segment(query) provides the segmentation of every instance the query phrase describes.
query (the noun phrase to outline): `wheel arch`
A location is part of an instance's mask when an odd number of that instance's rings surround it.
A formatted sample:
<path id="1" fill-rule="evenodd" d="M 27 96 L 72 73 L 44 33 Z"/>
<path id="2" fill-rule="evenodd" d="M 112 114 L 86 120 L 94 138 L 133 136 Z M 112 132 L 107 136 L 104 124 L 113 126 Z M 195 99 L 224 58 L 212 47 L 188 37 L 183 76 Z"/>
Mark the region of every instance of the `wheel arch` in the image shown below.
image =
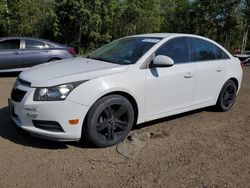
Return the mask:
<path id="1" fill-rule="evenodd" d="M 134 125 L 136 124 L 138 117 L 138 105 L 134 97 L 130 94 L 126 92 L 122 91 L 113 91 L 115 92 L 111 92 L 106 94 L 99 98 L 98 101 L 101 98 L 106 97 L 104 96 L 115 95 L 120 95 L 126 98 L 127 99 L 128 99 L 132 106 L 134 110 L 135 116 Z"/>
<path id="2" fill-rule="evenodd" d="M 48 59 L 48 63 L 49 62 L 53 60 L 57 61 L 58 60 L 62 60 L 62 58 L 60 57 L 51 57 Z"/>
<path id="3" fill-rule="evenodd" d="M 237 78 L 232 76 L 233 77 L 230 77 L 224 81 L 217 92 L 216 97 L 214 102 L 217 103 L 218 102 L 219 96 L 220 94 L 222 89 L 226 83 L 230 80 L 232 80 L 236 85 L 237 91 L 238 93 L 240 86 L 239 88 L 240 85 L 238 84 L 240 84 Z"/>
<path id="4" fill-rule="evenodd" d="M 236 84 L 237 90 L 238 92 L 239 86 L 239 81 L 234 77 L 232 77 L 228 79 L 225 83 L 230 80 L 231 80 Z"/>
<path id="5" fill-rule="evenodd" d="M 134 120 L 134 125 L 132 126 L 135 126 L 137 122 L 139 114 L 138 104 L 135 99 L 132 95 L 126 92 L 122 91 L 112 91 L 110 92 L 105 94 L 98 98 L 95 102 L 99 100 L 104 97 L 112 95 L 119 95 L 125 97 L 127 99 L 128 99 L 132 106 L 134 110 L 135 115 Z M 82 139 L 84 134 L 85 136 L 86 137 L 85 133 L 83 132 L 84 128 L 82 127 L 86 125 L 87 118 L 89 114 L 89 112 L 91 108 L 94 104 L 94 102 L 89 109 L 85 117 L 84 118 L 81 130 L 81 137 Z"/>
<path id="6" fill-rule="evenodd" d="M 239 81 L 234 77 L 230 77 L 232 78 L 227 79 L 222 86 L 218 95 L 215 106 L 214 106 L 215 108 L 214 109 L 219 112 L 224 112 L 230 110 L 233 104 L 234 104 L 235 98 L 240 87 L 239 86 Z M 234 83 L 236 87 L 236 91 L 235 96 L 233 100 L 233 103 L 229 105 L 231 106 L 228 108 L 223 105 L 221 101 L 222 90 L 223 92 L 226 90 L 223 91 L 224 88 L 229 81 Z"/>
<path id="7" fill-rule="evenodd" d="M 85 117 L 83 122 L 85 123 L 90 109 L 94 104 L 97 101 L 104 97 L 112 95 L 119 95 L 125 97 L 131 104 L 134 110 L 135 115 L 134 126 L 137 122 L 139 114 L 139 110 L 137 101 L 136 100 L 132 95 L 127 92 L 123 91 L 111 91 L 109 92 L 105 94 L 104 94 L 96 100 L 95 101 L 91 106 L 88 111 L 87 115 Z"/>

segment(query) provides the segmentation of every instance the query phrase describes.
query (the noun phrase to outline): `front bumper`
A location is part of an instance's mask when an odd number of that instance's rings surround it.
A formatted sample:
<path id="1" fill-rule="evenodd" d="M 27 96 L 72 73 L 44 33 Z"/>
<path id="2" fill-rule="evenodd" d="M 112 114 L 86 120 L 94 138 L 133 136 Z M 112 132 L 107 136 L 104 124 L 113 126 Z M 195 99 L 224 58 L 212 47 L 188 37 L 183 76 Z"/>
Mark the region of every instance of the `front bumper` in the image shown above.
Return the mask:
<path id="1" fill-rule="evenodd" d="M 33 101 L 33 96 L 36 88 L 27 87 L 20 85 L 16 88 L 19 90 L 27 92 L 26 93 L 20 102 L 16 102 L 10 99 L 9 100 L 9 105 L 12 119 L 16 125 L 29 132 L 35 136 L 52 140 L 61 141 L 76 141 L 80 140 L 82 131 L 82 127 L 84 119 L 89 109 L 89 106 L 87 106 L 66 100 L 64 101 Z M 34 120 L 36 121 L 57 122 L 63 130 L 61 131 L 53 131 L 41 129 L 34 126 Z M 73 119 L 79 119 L 78 123 L 72 126 L 68 121 Z"/>

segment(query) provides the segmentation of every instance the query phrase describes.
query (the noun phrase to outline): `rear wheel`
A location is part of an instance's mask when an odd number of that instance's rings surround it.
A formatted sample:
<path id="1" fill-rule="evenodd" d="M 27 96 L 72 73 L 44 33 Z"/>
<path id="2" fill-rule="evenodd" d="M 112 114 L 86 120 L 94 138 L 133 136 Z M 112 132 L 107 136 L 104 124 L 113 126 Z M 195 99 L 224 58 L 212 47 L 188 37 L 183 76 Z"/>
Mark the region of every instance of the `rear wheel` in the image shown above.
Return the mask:
<path id="1" fill-rule="evenodd" d="M 128 99 L 122 96 L 118 95 L 112 95 L 101 98 L 97 101 L 91 108 L 87 116 L 86 124 L 84 127 L 84 132 L 87 138 L 90 142 L 96 146 L 100 147 L 104 147 L 111 146 L 117 144 L 125 139 L 132 127 L 134 122 L 134 111 L 132 106 Z"/>
<path id="2" fill-rule="evenodd" d="M 219 97 L 217 101 L 216 108 L 220 111 L 225 112 L 223 111 L 228 111 L 232 107 L 234 103 L 236 98 L 237 88 L 237 87 L 234 81 L 232 80 L 228 80 L 224 85 L 220 93 Z"/>
<path id="3" fill-rule="evenodd" d="M 59 58 L 53 58 L 48 61 L 48 62 L 52 62 L 62 60 Z"/>

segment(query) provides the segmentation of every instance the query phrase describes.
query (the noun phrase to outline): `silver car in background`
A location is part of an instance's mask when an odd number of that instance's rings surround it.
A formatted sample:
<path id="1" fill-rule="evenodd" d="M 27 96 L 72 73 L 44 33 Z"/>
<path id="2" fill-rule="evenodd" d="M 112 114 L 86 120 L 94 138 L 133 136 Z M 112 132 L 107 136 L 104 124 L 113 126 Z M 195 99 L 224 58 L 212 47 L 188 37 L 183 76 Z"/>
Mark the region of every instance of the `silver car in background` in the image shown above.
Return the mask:
<path id="1" fill-rule="evenodd" d="M 5 37 L 0 39 L 0 72 L 15 72 L 22 71 L 27 68 L 40 64 L 53 61 L 64 59 L 73 58 L 76 56 L 75 49 L 73 48 L 45 40 L 33 38 L 23 37 Z"/>

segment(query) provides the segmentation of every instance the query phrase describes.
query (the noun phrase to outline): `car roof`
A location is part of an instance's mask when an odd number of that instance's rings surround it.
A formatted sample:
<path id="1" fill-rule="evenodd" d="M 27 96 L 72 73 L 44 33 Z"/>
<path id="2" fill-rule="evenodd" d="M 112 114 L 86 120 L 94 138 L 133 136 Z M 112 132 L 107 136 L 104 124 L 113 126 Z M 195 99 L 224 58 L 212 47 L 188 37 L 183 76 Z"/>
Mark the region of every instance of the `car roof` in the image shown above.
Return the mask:
<path id="1" fill-rule="evenodd" d="M 47 43 L 52 45 L 55 46 L 60 47 L 58 46 L 62 47 L 66 47 L 65 46 L 51 41 L 43 39 L 30 37 L 2 37 L 1 36 L 0 41 L 5 40 L 14 39 L 18 39 L 22 40 L 20 39 L 27 40 L 35 40 Z"/>
<path id="2" fill-rule="evenodd" d="M 224 47 L 215 41 L 206 37 L 205 37 L 198 35 L 191 34 L 177 33 L 150 33 L 146 34 L 142 34 L 130 36 L 131 37 L 146 37 L 159 38 L 166 39 L 164 38 L 180 37 L 189 37 L 201 39 L 205 40 L 214 44 L 222 49 L 224 50 L 222 51 L 226 51 L 229 56 L 232 56 Z"/>
<path id="3" fill-rule="evenodd" d="M 134 35 L 134 37 L 152 37 L 161 38 L 165 38 L 175 36 L 187 36 L 191 37 L 204 38 L 208 39 L 208 38 L 197 35 L 192 34 L 176 33 L 147 33 L 149 34 L 144 34 Z"/>
<path id="4" fill-rule="evenodd" d="M 164 38 L 168 37 L 175 34 L 173 33 L 147 33 L 149 34 L 145 34 L 133 35 L 136 37 L 149 37 Z"/>

